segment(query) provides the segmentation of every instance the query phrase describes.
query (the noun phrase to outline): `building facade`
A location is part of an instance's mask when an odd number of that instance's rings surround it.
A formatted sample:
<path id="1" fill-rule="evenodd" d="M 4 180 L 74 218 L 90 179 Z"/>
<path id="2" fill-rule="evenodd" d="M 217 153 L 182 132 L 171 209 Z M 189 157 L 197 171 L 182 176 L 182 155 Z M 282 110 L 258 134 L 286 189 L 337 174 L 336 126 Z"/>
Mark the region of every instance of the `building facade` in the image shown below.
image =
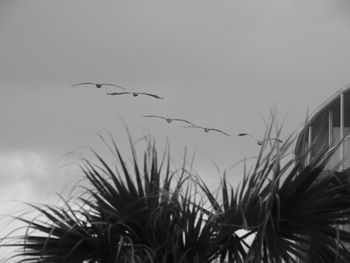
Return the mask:
<path id="1" fill-rule="evenodd" d="M 295 158 L 303 161 L 303 165 L 304 167 L 323 154 L 337 145 L 336 149 L 327 162 L 325 169 L 340 171 L 350 168 L 350 85 L 348 85 L 338 91 L 315 110 L 307 120 L 297 134 L 294 150 Z M 350 226 L 340 227 L 349 231 L 350 231 Z M 297 262 L 301 263 L 305 262 L 298 258 Z"/>
<path id="2" fill-rule="evenodd" d="M 298 134 L 295 145 L 294 152 L 296 158 L 305 155 L 304 161 L 304 165 L 307 165 L 321 154 L 326 152 L 334 146 L 338 145 L 344 137 L 344 139 L 327 163 L 326 169 L 336 169 L 338 172 L 350 167 L 350 84 L 338 91 L 313 112 L 309 118 L 305 122 Z"/>

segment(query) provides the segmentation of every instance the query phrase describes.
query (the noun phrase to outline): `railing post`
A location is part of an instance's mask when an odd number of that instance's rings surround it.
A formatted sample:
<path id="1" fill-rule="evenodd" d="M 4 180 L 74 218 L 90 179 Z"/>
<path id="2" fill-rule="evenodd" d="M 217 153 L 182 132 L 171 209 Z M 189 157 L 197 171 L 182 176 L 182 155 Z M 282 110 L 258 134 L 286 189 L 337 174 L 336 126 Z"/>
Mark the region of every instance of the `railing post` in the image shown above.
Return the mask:
<path id="1" fill-rule="evenodd" d="M 328 111 L 328 145 L 329 149 L 332 147 L 333 143 L 333 113 L 330 109 L 330 111 Z"/>
<path id="2" fill-rule="evenodd" d="M 340 139 L 342 142 L 340 146 L 340 157 L 341 165 L 340 167 L 342 172 L 344 169 L 344 142 L 342 141 L 344 137 L 344 93 L 341 93 L 340 96 Z"/>

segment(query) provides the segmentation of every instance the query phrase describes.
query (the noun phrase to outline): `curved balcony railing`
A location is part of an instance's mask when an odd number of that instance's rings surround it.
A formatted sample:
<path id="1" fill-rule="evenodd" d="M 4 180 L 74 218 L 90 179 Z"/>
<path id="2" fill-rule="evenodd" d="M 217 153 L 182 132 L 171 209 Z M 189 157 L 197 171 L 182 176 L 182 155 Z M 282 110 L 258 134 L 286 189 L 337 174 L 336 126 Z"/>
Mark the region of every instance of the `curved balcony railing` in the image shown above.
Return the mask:
<path id="1" fill-rule="evenodd" d="M 312 113 L 310 118 L 304 124 L 299 131 L 297 137 L 294 149 L 294 153 L 296 158 L 306 153 L 306 159 L 304 165 L 308 164 L 321 153 L 326 152 L 334 146 L 341 143 L 338 149 L 334 152 L 327 165 L 327 168 L 332 168 L 337 167 L 338 170 L 342 170 L 350 167 L 350 144 L 348 139 L 350 138 L 350 85 L 348 85 L 336 92 L 336 93 Z"/>

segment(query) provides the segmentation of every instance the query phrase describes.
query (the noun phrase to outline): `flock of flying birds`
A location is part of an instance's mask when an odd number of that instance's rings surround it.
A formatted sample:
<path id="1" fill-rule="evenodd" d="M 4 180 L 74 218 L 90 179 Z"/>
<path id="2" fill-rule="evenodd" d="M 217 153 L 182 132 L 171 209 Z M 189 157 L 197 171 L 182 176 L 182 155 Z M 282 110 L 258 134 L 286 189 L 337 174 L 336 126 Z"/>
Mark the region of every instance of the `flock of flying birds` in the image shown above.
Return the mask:
<path id="1" fill-rule="evenodd" d="M 131 95 L 136 97 L 140 95 L 144 96 L 148 96 L 157 99 L 165 99 L 155 94 L 143 92 L 131 91 L 126 90 L 123 86 L 107 83 L 101 83 L 88 82 L 80 83 L 71 86 L 92 85 L 98 88 L 102 88 L 103 86 L 107 86 L 117 88 L 124 91 L 118 92 L 111 92 L 105 93 L 110 96 L 125 95 Z M 200 129 L 207 133 L 211 131 L 214 132 L 220 133 L 231 138 L 230 134 L 222 130 L 214 128 L 210 128 L 197 125 L 187 120 L 178 118 L 170 118 L 162 116 L 156 115 L 143 115 L 143 117 L 148 118 L 156 118 L 165 120 L 167 123 L 176 122 L 180 122 L 188 124 L 182 128 L 193 128 Z M 248 133 L 239 133 L 238 136 L 240 137 L 247 136 L 252 138 L 256 141 L 258 145 L 262 145 L 265 140 L 272 140 L 283 144 L 283 141 L 277 138 L 270 138 L 263 140 L 258 140 L 252 135 Z"/>

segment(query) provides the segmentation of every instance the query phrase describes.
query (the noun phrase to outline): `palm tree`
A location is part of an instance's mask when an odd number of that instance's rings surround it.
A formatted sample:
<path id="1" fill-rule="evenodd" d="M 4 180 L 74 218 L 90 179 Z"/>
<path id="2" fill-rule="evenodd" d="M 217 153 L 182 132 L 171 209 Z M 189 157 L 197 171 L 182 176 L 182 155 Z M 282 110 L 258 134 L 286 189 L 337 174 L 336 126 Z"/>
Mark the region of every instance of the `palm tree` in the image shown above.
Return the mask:
<path id="1" fill-rule="evenodd" d="M 81 168 L 84 175 L 91 187 L 86 189 L 85 193 L 78 197 L 78 205 L 70 205 L 67 201 L 63 207 L 45 206 L 32 206 L 45 218 L 26 219 L 22 217 L 16 218 L 26 224 L 28 228 L 25 235 L 18 240 L 7 245 L 21 248 L 15 256 L 22 258 L 17 262 L 101 262 L 105 263 L 116 262 L 184 262 L 211 262 L 216 255 L 216 248 L 213 222 L 206 220 L 206 216 L 187 182 L 189 178 L 184 168 L 171 171 L 170 164 L 170 158 L 168 153 L 158 162 L 157 152 L 154 144 L 149 143 L 144 155 L 143 168 L 139 165 L 133 145 L 132 154 L 133 170 L 129 169 L 113 139 L 109 147 L 117 163 L 109 165 L 93 150 L 97 163 L 86 159 L 82 161 Z"/>
<path id="2" fill-rule="evenodd" d="M 284 160 L 293 141 L 290 137 L 282 143 L 276 142 L 262 145 L 256 162 L 250 172 L 246 172 L 240 186 L 230 186 L 224 174 L 221 185 L 221 198 L 217 198 L 204 182 L 190 174 L 185 168 L 186 160 L 180 169 L 171 169 L 169 147 L 160 160 L 154 142 L 149 141 L 140 165 L 134 147 L 131 142 L 132 158 L 131 167 L 125 160 L 112 137 L 110 141 L 101 137 L 116 160 L 109 165 L 98 153 L 92 151 L 96 160 L 83 159 L 80 165 L 83 174 L 89 184 L 84 193 L 78 196 L 74 205 L 65 201 L 65 206 L 31 205 L 42 217 L 31 219 L 16 217 L 26 224 L 28 229 L 24 235 L 11 242 L 2 244 L 20 248 L 15 256 L 20 259 L 16 262 L 75 262 L 79 263 L 88 262 L 108 263 L 112 262 L 139 263 L 196 263 L 224 262 L 237 263 L 250 262 L 254 263 L 295 262 L 299 259 L 305 262 L 349 262 L 350 257 L 346 247 L 350 240 L 350 234 L 343 226 L 350 224 L 350 193 L 347 179 L 350 171 L 338 172 L 323 170 L 331 153 L 322 154 L 306 167 L 302 166 L 305 156 L 289 161 Z M 250 245 L 246 242 L 248 235 L 252 239 Z M 246 234 L 242 236 L 239 232 L 244 229 Z M 204 204 L 207 199 L 210 205 Z"/>
<path id="3" fill-rule="evenodd" d="M 217 215 L 217 223 L 219 238 L 225 241 L 227 245 L 223 246 L 221 259 L 231 262 L 349 262 L 350 256 L 347 247 L 350 241 L 350 235 L 345 226 L 350 224 L 350 194 L 348 181 L 350 170 L 338 173 L 324 169 L 328 160 L 337 147 L 330 152 L 322 154 L 308 166 L 302 169 L 307 154 L 295 160 L 291 160 L 282 165 L 282 158 L 287 152 L 293 141 L 289 138 L 281 147 L 277 141 L 264 157 L 264 149 L 261 150 L 252 172 L 245 174 L 242 184 L 239 188 L 228 186 L 227 180 L 224 176 L 221 184 L 222 202 L 218 202 L 206 186 L 202 184 L 203 189 L 212 205 L 213 213 Z M 254 234 L 255 238 L 247 250 L 242 239 L 237 242 L 237 232 L 240 228 L 247 231 L 246 236 Z"/>

